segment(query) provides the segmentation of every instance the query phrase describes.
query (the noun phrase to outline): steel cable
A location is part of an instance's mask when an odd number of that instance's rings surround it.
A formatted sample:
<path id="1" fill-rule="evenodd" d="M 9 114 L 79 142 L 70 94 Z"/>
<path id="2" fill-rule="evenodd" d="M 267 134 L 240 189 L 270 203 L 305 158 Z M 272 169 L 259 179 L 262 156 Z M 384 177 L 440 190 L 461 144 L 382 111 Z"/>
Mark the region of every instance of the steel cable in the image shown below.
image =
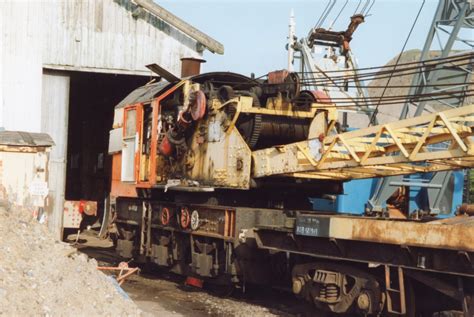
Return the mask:
<path id="1" fill-rule="evenodd" d="M 408 34 L 404 44 L 400 53 L 394 66 L 394 71 L 404 51 L 409 39 L 410 38 L 417 21 L 420 15 L 425 4 L 425 0 L 423 0 L 419 10 Z M 379 105 L 377 105 L 370 118 L 368 126 L 369 126 L 375 123 Z M 389 77 L 386 84 L 386 88 L 385 88 L 382 93 L 382 97 L 384 95 L 388 87 L 392 77 Z"/>

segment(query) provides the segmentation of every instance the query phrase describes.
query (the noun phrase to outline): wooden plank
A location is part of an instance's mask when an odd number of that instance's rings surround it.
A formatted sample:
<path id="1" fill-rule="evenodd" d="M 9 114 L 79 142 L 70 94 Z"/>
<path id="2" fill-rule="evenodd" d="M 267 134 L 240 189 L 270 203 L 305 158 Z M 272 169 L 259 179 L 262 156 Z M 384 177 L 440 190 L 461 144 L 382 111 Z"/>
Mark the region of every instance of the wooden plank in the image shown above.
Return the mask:
<path id="1" fill-rule="evenodd" d="M 153 64 L 146 65 L 146 67 L 155 73 L 162 77 L 169 82 L 176 82 L 180 80 L 181 79 L 164 68 L 155 63 Z"/>

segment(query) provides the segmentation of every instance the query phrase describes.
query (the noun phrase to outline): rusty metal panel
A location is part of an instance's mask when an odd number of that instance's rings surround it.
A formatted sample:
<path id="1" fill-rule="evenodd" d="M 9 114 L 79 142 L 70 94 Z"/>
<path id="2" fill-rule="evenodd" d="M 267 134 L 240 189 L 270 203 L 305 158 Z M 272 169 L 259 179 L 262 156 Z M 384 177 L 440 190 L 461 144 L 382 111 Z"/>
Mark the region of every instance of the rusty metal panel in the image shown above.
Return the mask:
<path id="1" fill-rule="evenodd" d="M 190 147 L 195 155 L 195 158 L 189 158 L 187 162 L 189 167 L 185 175 L 191 179 L 198 179 L 204 184 L 233 188 L 248 189 L 250 185 L 251 152 L 246 143 L 235 128 L 229 134 L 219 128 L 222 121 L 217 120 L 209 122 L 209 138 L 213 140 L 212 142 L 207 142 L 206 146 L 201 145 L 197 136 L 199 132 L 196 133 L 192 140 Z"/>
<path id="2" fill-rule="evenodd" d="M 472 238 L 474 235 L 474 218 L 470 217 L 464 217 L 464 222 L 453 225 L 443 224 L 443 222 L 435 222 L 427 223 L 396 221 L 374 221 L 370 219 L 349 219 L 337 218 L 331 219 L 331 235 L 341 236 L 341 238 L 393 244 L 440 248 L 470 251 L 474 251 L 474 242 Z"/>
<path id="3" fill-rule="evenodd" d="M 112 175 L 111 196 L 120 197 L 137 197 L 137 192 L 135 186 L 135 184 L 125 183 L 121 181 L 122 159 L 122 153 L 121 152 L 112 155 Z"/>
<path id="4" fill-rule="evenodd" d="M 392 220 L 358 217 L 319 215 L 312 215 L 304 214 L 297 217 L 296 226 L 295 230 L 298 235 L 321 237 L 335 239 L 363 241 L 387 244 L 457 250 L 472 252 L 474 251 L 474 242 L 472 238 L 474 235 L 474 217 L 460 216 L 453 219 L 424 222 L 397 220 Z"/>

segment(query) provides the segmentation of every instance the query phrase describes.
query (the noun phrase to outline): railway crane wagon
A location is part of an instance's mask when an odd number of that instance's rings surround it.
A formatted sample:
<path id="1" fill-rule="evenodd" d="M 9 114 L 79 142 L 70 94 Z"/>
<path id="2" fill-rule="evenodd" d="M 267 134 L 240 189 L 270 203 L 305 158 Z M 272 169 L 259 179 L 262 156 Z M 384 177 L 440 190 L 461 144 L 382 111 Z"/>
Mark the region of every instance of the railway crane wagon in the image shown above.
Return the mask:
<path id="1" fill-rule="evenodd" d="M 430 217 L 395 219 L 385 216 L 358 216 L 312 211 L 309 198 L 342 193 L 342 183 L 346 180 L 470 168 L 474 165 L 473 131 L 474 105 L 348 132 L 341 132 L 337 117 L 337 107 L 324 92 L 301 90 L 297 74 L 283 70 L 269 73 L 267 79 L 257 80 L 233 73 L 208 73 L 175 80 L 157 82 L 136 89 L 116 106 L 109 147 L 113 168 L 109 211 L 117 229 L 116 250 L 120 255 L 143 263 L 151 262 L 169 271 L 223 287 L 256 284 L 284 287 L 313 304 L 317 310 L 338 314 L 386 316 L 425 314 L 453 309 L 463 311 L 465 316 L 474 316 L 474 219 L 468 211 L 446 220 Z"/>

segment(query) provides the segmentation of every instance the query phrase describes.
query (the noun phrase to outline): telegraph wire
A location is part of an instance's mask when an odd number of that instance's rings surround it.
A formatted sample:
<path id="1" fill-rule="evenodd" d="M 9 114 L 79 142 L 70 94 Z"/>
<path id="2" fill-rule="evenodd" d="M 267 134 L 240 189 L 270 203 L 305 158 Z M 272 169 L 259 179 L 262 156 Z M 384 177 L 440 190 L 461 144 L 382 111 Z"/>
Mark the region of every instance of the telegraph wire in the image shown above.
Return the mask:
<path id="1" fill-rule="evenodd" d="M 369 16 L 369 14 L 372 8 L 375 3 L 376 0 L 373 0 L 372 4 L 370 5 L 367 11 L 364 16 L 365 17 Z"/>
<path id="2" fill-rule="evenodd" d="M 471 58 L 461 58 L 459 59 L 451 60 L 441 63 L 430 65 L 422 65 L 411 67 L 400 68 L 393 70 L 386 70 L 375 72 L 357 73 L 350 70 L 346 70 L 351 74 L 335 76 L 331 76 L 331 80 L 323 78 L 314 79 L 312 78 L 306 78 L 301 80 L 301 82 L 306 83 L 316 84 L 318 83 L 322 84 L 329 83 L 335 81 L 345 81 L 350 80 L 355 78 L 359 79 L 363 78 L 365 80 L 372 79 L 379 79 L 391 77 L 390 75 L 395 76 L 403 76 L 413 74 L 417 74 L 420 70 L 425 69 L 429 67 L 439 66 L 445 64 L 451 64 L 455 62 L 454 66 L 457 67 L 471 65 L 472 63 Z M 414 72 L 407 72 L 412 70 Z M 394 67 L 391 64 L 390 67 Z M 388 75 L 390 76 L 382 76 L 384 75 Z"/>
<path id="3" fill-rule="evenodd" d="M 442 58 L 436 58 L 428 59 L 420 61 L 407 62 L 397 64 L 400 66 L 420 64 L 423 64 L 423 67 L 430 66 L 434 66 L 438 64 L 430 65 L 424 65 L 427 63 L 431 63 L 447 61 L 441 64 L 452 62 L 461 59 L 461 60 L 474 58 L 474 52 L 468 52 L 466 53 L 449 56 Z M 393 68 L 393 65 L 384 65 L 380 66 L 375 66 L 360 68 L 353 69 L 353 71 L 358 71 L 378 69 L 385 68 Z M 324 72 L 328 73 L 349 72 L 349 70 L 340 69 L 336 70 L 328 70 Z M 305 73 L 316 73 L 318 72 L 307 71 L 302 72 Z"/>
<path id="4" fill-rule="evenodd" d="M 334 26 L 340 16 L 347 5 L 349 1 L 350 0 L 346 0 L 344 4 L 336 16 L 333 22 L 332 22 L 330 27 L 328 28 L 332 28 L 332 26 Z"/>
<path id="5" fill-rule="evenodd" d="M 423 0 L 419 10 L 414 21 L 408 34 L 404 44 L 398 57 L 396 63 L 395 61 L 394 70 L 396 68 L 399 61 L 400 60 L 403 53 L 414 28 L 419 17 L 425 4 L 425 0 Z M 370 117 L 369 123 L 368 126 L 370 126 L 375 123 L 379 105 L 377 105 L 374 110 Z M 385 88 L 382 93 L 382 97 L 384 95 L 388 87 L 392 77 L 389 77 L 386 84 L 386 88 Z"/>
<path id="6" fill-rule="evenodd" d="M 355 10 L 354 11 L 353 15 L 355 15 L 356 14 L 358 9 L 359 9 L 359 7 L 362 2 L 362 0 L 359 0 L 359 2 Z"/>

